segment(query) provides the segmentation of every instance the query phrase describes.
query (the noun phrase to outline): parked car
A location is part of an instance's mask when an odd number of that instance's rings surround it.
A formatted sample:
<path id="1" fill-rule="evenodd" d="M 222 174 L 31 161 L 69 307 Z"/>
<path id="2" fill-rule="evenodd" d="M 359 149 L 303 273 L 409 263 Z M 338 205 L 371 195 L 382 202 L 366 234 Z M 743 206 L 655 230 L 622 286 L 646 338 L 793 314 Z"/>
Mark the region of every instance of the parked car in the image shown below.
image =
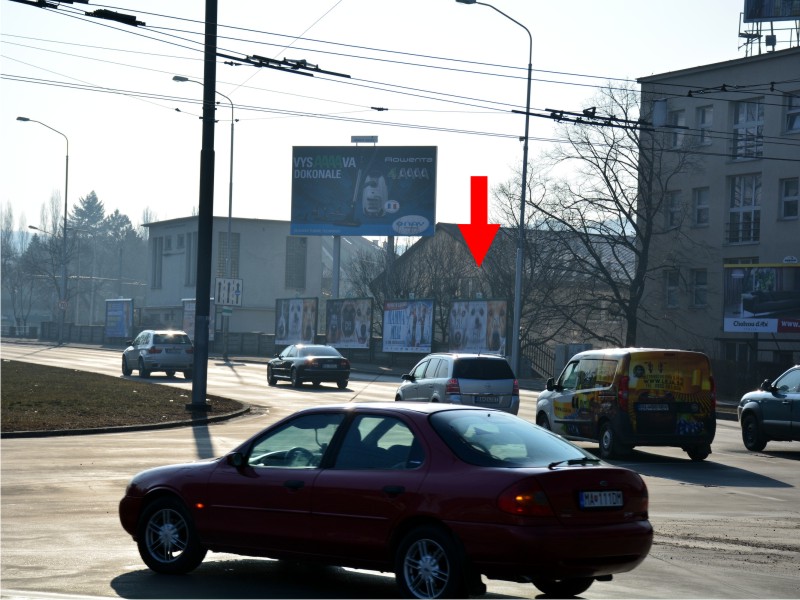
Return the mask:
<path id="1" fill-rule="evenodd" d="M 134 369 L 138 370 L 139 377 L 148 378 L 153 371 L 164 371 L 168 377 L 174 376 L 177 371 L 181 371 L 186 379 L 191 379 L 193 375 L 194 351 L 191 339 L 185 332 L 178 330 L 144 330 L 133 340 L 127 341 L 128 347 L 123 351 L 122 360 L 122 374 L 129 377 Z"/>
<path id="2" fill-rule="evenodd" d="M 796 365 L 785 372 L 772 382 L 768 379 L 764 380 L 758 390 L 747 393 L 742 398 L 736 410 L 741 427 L 743 443 L 749 451 L 762 451 L 769 441 L 800 441 L 800 365 Z"/>
<path id="3" fill-rule="evenodd" d="M 420 360 L 409 373 L 402 375 L 403 382 L 398 388 L 395 395 L 395 401 L 439 402 L 495 408 L 514 414 L 519 412 L 519 384 L 510 366 L 504 357 L 497 355 L 483 354 L 433 353 Z"/>
<path id="4" fill-rule="evenodd" d="M 517 416 L 490 409 L 439 404 L 372 402 L 312 407 L 290 415 L 250 438 L 222 458 L 146 470 L 132 477 L 118 508 L 122 526 L 136 541 L 141 558 L 149 568 L 159 573 L 180 574 L 195 570 L 209 550 L 243 555 L 298 560 L 392 572 L 403 595 L 414 598 L 465 597 L 486 592 L 480 576 L 511 581 L 529 581 L 549 596 L 566 597 L 584 592 L 595 580 L 606 581 L 639 565 L 650 551 L 653 531 L 648 519 L 648 492 L 643 479 L 634 471 L 602 462 L 581 448 Z"/>
<path id="5" fill-rule="evenodd" d="M 557 379 L 550 378 L 537 400 L 537 424 L 573 440 L 598 441 L 601 458 L 606 459 L 627 454 L 636 446 L 674 446 L 682 448 L 694 462 L 704 460 L 710 454 L 716 428 L 716 392 L 708 356 L 699 352 L 645 348 L 613 348 L 584 351 L 573 356 Z"/>
<path id="6" fill-rule="evenodd" d="M 269 361 L 267 368 L 267 379 L 270 386 L 276 385 L 279 378 L 289 380 L 294 387 L 300 387 L 306 381 L 311 381 L 314 386 L 319 386 L 321 382 L 335 382 L 340 390 L 347 387 L 350 375 L 350 362 L 334 347 L 325 345 L 305 344 L 297 344 L 289 346 Z"/>

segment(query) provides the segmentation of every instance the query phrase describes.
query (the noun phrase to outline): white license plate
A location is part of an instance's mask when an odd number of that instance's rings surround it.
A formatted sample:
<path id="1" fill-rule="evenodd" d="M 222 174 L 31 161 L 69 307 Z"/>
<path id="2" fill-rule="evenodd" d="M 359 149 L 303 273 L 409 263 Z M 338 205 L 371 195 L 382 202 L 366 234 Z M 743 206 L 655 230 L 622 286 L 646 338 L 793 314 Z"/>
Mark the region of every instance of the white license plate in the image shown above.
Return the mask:
<path id="1" fill-rule="evenodd" d="M 181 350 L 180 349 L 172 348 L 167 348 L 166 351 L 166 353 L 172 354 L 176 354 L 181 352 Z"/>
<path id="2" fill-rule="evenodd" d="M 475 399 L 476 404 L 499 404 L 500 400 L 500 396 L 476 396 Z"/>
<path id="3" fill-rule="evenodd" d="M 640 404 L 642 403 L 636 405 L 639 412 L 669 412 L 669 404 L 664 403 L 654 404 Z"/>
<path id="4" fill-rule="evenodd" d="M 325 369 L 333 369 L 337 368 L 337 365 L 335 364 L 324 364 L 323 367 Z"/>
<path id="5" fill-rule="evenodd" d="M 585 491 L 579 493 L 579 503 L 581 508 L 594 508 L 617 507 L 623 506 L 623 495 L 621 491 Z"/>

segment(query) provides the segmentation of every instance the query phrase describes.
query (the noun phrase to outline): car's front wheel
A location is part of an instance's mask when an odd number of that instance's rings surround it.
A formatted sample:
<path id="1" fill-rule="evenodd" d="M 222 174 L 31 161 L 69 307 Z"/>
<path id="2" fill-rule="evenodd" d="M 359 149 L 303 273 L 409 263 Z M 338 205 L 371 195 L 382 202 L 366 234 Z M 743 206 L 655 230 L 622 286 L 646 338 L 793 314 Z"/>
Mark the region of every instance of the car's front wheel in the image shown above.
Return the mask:
<path id="1" fill-rule="evenodd" d="M 742 439 L 745 446 L 748 450 L 757 452 L 764 449 L 768 441 L 761 428 L 755 415 L 751 414 L 746 414 L 742 420 Z"/>
<path id="2" fill-rule="evenodd" d="M 167 574 L 183 574 L 192 571 L 203 561 L 207 551 L 200 543 L 191 518 L 187 510 L 177 498 L 164 497 L 156 500 L 145 509 L 139 523 L 137 535 L 137 543 L 140 555 L 147 566 L 155 572 Z"/>
<path id="3" fill-rule="evenodd" d="M 275 386 L 277 383 L 277 379 L 274 374 L 272 366 L 268 365 L 267 372 L 267 381 L 269 386 Z"/>
<path id="4" fill-rule="evenodd" d="M 586 591 L 593 583 L 594 579 L 590 577 L 582 578 L 556 579 L 533 578 L 532 584 L 546 595 L 551 597 L 562 598 L 574 597 Z"/>
<path id="5" fill-rule="evenodd" d="M 148 378 L 150 375 L 150 371 L 146 369 L 143 359 L 140 358 L 138 362 L 138 372 L 140 377 L 144 378 Z"/>
<path id="6" fill-rule="evenodd" d="M 127 377 L 131 375 L 132 374 L 132 370 L 128 365 L 127 361 L 124 355 L 122 357 L 122 374 Z"/>
<path id="7" fill-rule="evenodd" d="M 395 570 L 396 580 L 404 597 L 413 598 L 466 598 L 466 589 L 463 565 L 455 542 L 450 534 L 441 528 L 430 526 L 421 526 L 411 531 L 398 546 L 395 562 Z"/>
<path id="8" fill-rule="evenodd" d="M 347 388 L 348 382 L 347 378 L 343 380 L 341 380 L 337 381 L 337 386 L 339 389 L 343 389 Z"/>
<path id="9" fill-rule="evenodd" d="M 175 370 L 167 370 L 166 373 L 167 377 L 171 378 L 175 376 Z"/>
<path id="10" fill-rule="evenodd" d="M 544 429 L 551 430 L 550 423 L 548 418 L 543 412 L 537 416 L 536 424 Z"/>

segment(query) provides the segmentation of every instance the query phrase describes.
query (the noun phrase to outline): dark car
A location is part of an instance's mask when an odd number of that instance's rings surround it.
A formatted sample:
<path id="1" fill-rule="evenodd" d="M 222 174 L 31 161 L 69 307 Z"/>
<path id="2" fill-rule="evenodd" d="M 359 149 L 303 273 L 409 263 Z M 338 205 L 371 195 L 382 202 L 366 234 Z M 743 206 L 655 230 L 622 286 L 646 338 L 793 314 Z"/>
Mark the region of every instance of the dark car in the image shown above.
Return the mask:
<path id="1" fill-rule="evenodd" d="M 519 384 L 510 366 L 503 356 L 488 354 L 445 353 L 434 353 L 428 355 L 418 362 L 409 373 L 402 375 L 403 382 L 398 388 L 395 395 L 395 401 L 439 402 L 480 406 L 499 409 L 516 415 L 519 410 Z"/>
<path id="2" fill-rule="evenodd" d="M 289 380 L 294 387 L 299 387 L 306 381 L 311 381 L 313 385 L 318 386 L 322 382 L 335 382 L 340 389 L 346 388 L 350 377 L 350 362 L 334 347 L 325 345 L 303 344 L 298 344 L 289 346 L 274 358 L 269 361 L 267 369 L 267 379 L 270 386 L 276 385 L 279 378 Z"/>
<path id="3" fill-rule="evenodd" d="M 142 560 L 156 573 L 186 573 L 200 565 L 208 550 L 393 572 L 403 596 L 421 598 L 465 597 L 486 592 L 480 577 L 532 583 L 549 596 L 564 597 L 582 593 L 596 580 L 607 581 L 640 565 L 650 550 L 653 531 L 648 519 L 648 491 L 642 478 L 631 470 L 603 462 L 564 439 L 521 418 L 496 410 L 438 404 L 378 402 L 320 406 L 300 411 L 260 432 L 220 459 L 150 469 L 133 477 L 118 508 L 122 526 L 136 540 Z"/>
<path id="4" fill-rule="evenodd" d="M 158 371 L 165 372 L 168 377 L 174 376 L 177 371 L 181 371 L 186 379 L 191 379 L 193 375 L 194 349 L 191 339 L 185 331 L 175 330 L 143 330 L 132 340 L 127 341 L 128 347 L 123 351 L 122 360 L 122 374 L 129 377 L 134 369 L 138 370 L 139 377 L 146 378 L 153 372 Z"/>
<path id="5" fill-rule="evenodd" d="M 769 441 L 800 441 L 800 365 L 796 365 L 782 374 L 773 383 L 768 379 L 763 382 L 758 390 L 747 393 L 742 398 L 737 409 L 738 418 L 741 425 L 743 443 L 749 451 L 762 451 Z"/>

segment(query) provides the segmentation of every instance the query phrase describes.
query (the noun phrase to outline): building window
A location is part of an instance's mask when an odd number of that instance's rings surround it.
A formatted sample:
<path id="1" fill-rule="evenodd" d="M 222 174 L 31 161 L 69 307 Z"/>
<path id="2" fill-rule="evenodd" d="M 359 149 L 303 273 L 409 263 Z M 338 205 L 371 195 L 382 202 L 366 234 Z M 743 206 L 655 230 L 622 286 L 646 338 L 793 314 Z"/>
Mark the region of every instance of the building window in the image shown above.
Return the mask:
<path id="1" fill-rule="evenodd" d="M 791 220 L 798 219 L 799 214 L 798 210 L 800 202 L 800 178 L 789 178 L 780 181 L 781 200 L 780 211 L 780 218 L 784 220 Z"/>
<path id="2" fill-rule="evenodd" d="M 670 270 L 665 272 L 665 303 L 667 308 L 677 308 L 679 305 L 679 272 L 676 270 Z"/>
<path id="3" fill-rule="evenodd" d="M 162 289 L 163 250 L 163 237 L 155 237 L 151 238 L 152 256 L 151 281 L 151 289 Z"/>
<path id="4" fill-rule="evenodd" d="M 692 225 L 696 227 L 707 227 L 709 224 L 709 199 L 710 193 L 708 187 L 702 187 L 693 189 L 692 196 Z"/>
<path id="5" fill-rule="evenodd" d="M 763 97 L 734 103 L 733 158 L 754 158 L 761 157 L 763 152 L 763 140 L 764 106 Z"/>
<path id="6" fill-rule="evenodd" d="M 227 232 L 219 232 L 218 239 L 218 249 L 217 276 L 222 277 L 239 278 L 239 262 L 240 234 L 231 232 L 230 256 L 230 272 L 228 272 L 228 252 L 229 248 L 227 240 Z"/>
<path id="7" fill-rule="evenodd" d="M 197 251 L 198 233 L 194 232 L 186 235 L 186 248 L 184 265 L 185 263 L 185 285 L 190 286 L 196 285 L 197 267 Z"/>
<path id="8" fill-rule="evenodd" d="M 742 342 L 723 342 L 725 359 L 728 361 L 734 362 L 742 364 L 746 364 L 750 362 L 750 348 L 749 344 Z"/>
<path id="9" fill-rule="evenodd" d="M 713 125 L 713 106 L 697 107 L 696 116 L 697 128 L 699 132 L 699 137 L 698 142 L 702 145 L 708 145 L 712 143 L 711 135 L 712 133 L 711 129 Z"/>
<path id="10" fill-rule="evenodd" d="M 681 193 L 677 191 L 674 192 L 667 192 L 665 198 L 666 209 L 665 220 L 665 225 L 666 229 L 673 229 L 681 227 L 683 212 Z"/>
<path id="11" fill-rule="evenodd" d="M 746 243 L 759 242 L 760 236 L 761 174 L 730 177 L 730 190 L 728 236 L 728 243 Z"/>
<path id="12" fill-rule="evenodd" d="M 164 236 L 164 242 L 163 246 L 164 250 L 168 252 L 172 250 L 172 236 L 167 235 L 169 236 Z"/>
<path id="13" fill-rule="evenodd" d="M 179 250 L 183 250 L 185 247 L 185 238 L 184 234 L 177 234 L 176 237 L 176 249 Z"/>
<path id="14" fill-rule="evenodd" d="M 306 288 L 307 237 L 293 237 L 291 236 L 286 238 L 285 288 L 289 289 L 297 289 L 302 290 Z"/>
<path id="15" fill-rule="evenodd" d="M 692 305 L 695 307 L 700 307 L 707 306 L 708 278 L 707 269 L 694 269 L 691 271 L 692 291 Z"/>
<path id="16" fill-rule="evenodd" d="M 800 91 L 794 93 L 786 94 L 786 121 L 785 123 L 787 132 L 800 132 Z"/>
<path id="17" fill-rule="evenodd" d="M 675 148 L 682 147 L 686 126 L 686 117 L 684 109 L 669 112 L 668 117 L 667 126 L 674 129 L 670 133 L 670 147 Z"/>

